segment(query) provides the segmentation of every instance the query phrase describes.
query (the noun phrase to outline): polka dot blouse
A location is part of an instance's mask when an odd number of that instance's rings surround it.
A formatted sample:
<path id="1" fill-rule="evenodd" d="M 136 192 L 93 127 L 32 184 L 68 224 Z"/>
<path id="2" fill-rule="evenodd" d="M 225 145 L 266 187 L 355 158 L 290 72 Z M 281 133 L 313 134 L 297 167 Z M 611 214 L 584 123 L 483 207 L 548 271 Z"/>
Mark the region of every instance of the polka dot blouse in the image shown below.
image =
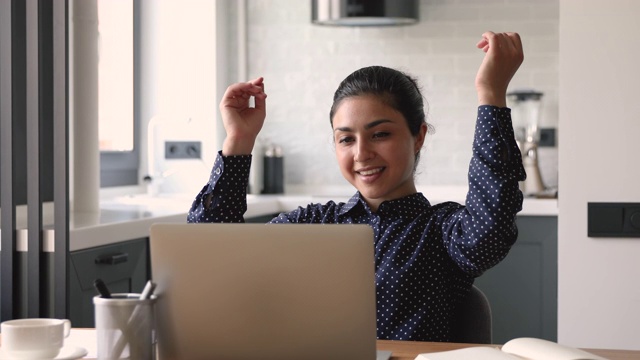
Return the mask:
<path id="1" fill-rule="evenodd" d="M 346 203 L 311 204 L 277 216 L 270 223 L 328 223 L 369 224 L 374 230 L 377 301 L 377 335 L 378 339 L 429 341 L 451 341 L 451 328 L 458 305 L 468 292 L 475 278 L 504 258 L 517 237 L 515 217 L 522 205 L 522 196 L 517 183 L 525 178 L 520 152 L 514 139 L 509 109 L 482 105 L 479 109 L 468 176 L 469 188 L 465 206 L 452 202 L 433 205 L 420 193 L 381 203 L 377 212 L 373 212 L 358 192 Z M 251 156 L 234 156 L 224 157 L 218 154 L 209 182 L 197 196 L 188 214 L 188 222 L 244 222 L 243 215 L 246 210 L 246 192 Z M 207 207 L 203 201 L 211 194 L 211 204 Z"/>

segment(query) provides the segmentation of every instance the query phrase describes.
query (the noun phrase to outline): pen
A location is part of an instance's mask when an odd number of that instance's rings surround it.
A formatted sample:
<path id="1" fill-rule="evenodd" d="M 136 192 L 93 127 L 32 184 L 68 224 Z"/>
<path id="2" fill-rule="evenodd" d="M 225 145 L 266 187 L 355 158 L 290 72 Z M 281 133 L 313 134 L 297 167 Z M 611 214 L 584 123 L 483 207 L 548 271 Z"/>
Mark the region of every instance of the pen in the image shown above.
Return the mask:
<path id="1" fill-rule="evenodd" d="M 139 299 L 141 300 L 145 300 L 149 299 L 153 292 L 156 286 L 156 284 L 150 280 L 146 283 L 146 284 L 143 290 Z"/>
<path id="2" fill-rule="evenodd" d="M 106 285 L 102 280 L 98 278 L 94 282 L 94 286 L 102 298 L 111 298 L 111 294 Z"/>

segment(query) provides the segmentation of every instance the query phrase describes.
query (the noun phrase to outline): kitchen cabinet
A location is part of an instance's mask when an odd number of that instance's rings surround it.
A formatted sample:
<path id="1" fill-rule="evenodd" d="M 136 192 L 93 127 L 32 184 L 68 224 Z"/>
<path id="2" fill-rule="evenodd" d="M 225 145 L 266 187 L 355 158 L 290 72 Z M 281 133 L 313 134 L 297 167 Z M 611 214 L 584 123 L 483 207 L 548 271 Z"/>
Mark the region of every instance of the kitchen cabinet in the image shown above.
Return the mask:
<path id="1" fill-rule="evenodd" d="M 475 285 L 483 291 L 488 298 L 492 307 L 493 329 L 493 343 L 504 343 L 516 337 L 533 337 L 557 341 L 557 223 L 557 216 L 518 216 L 517 223 L 519 232 L 518 239 L 504 260 L 475 280 Z"/>
<path id="2" fill-rule="evenodd" d="M 70 252 L 69 282 L 70 286 L 70 306 L 69 317 L 74 327 L 94 327 L 94 311 L 93 298 L 97 293 L 93 285 L 95 279 L 100 278 L 106 283 L 112 293 L 140 293 L 151 274 L 150 266 L 148 237 L 132 240 Z M 278 214 L 254 217 L 246 219 L 247 223 L 266 223 Z"/>
<path id="3" fill-rule="evenodd" d="M 149 277 L 148 238 L 142 238 L 109 245 L 71 252 L 70 256 L 69 277 L 70 294 L 69 299 L 69 318 L 74 327 L 94 327 L 94 311 L 93 298 L 97 293 L 93 285 L 95 279 L 100 278 L 106 283 L 112 293 L 140 293 Z"/>

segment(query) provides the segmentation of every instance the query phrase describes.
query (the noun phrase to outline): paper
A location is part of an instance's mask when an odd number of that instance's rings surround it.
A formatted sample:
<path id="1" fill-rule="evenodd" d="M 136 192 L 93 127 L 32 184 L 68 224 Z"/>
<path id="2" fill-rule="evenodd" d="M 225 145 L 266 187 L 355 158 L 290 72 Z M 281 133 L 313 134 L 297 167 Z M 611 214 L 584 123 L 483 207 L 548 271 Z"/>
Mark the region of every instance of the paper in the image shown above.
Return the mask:
<path id="1" fill-rule="evenodd" d="M 534 338 L 518 338 L 510 341 L 503 345 L 501 349 L 494 347 L 472 347 L 449 351 L 419 354 L 415 360 L 505 360 L 520 360 L 524 359 L 533 360 L 545 360 L 549 359 L 560 360 L 607 360 L 601 357 L 582 350 L 566 346 L 550 341 Z"/>
<path id="2" fill-rule="evenodd" d="M 606 360 L 606 359 L 579 349 L 566 346 L 550 341 L 534 338 L 517 338 L 505 343 L 502 347 L 502 351 L 509 353 L 516 354 L 529 359 L 579 360 Z"/>
<path id="3" fill-rule="evenodd" d="M 417 356 L 415 360 L 522 360 L 522 358 L 517 356 L 506 353 L 494 347 L 471 347 L 462 349 L 440 352 L 420 354 Z"/>

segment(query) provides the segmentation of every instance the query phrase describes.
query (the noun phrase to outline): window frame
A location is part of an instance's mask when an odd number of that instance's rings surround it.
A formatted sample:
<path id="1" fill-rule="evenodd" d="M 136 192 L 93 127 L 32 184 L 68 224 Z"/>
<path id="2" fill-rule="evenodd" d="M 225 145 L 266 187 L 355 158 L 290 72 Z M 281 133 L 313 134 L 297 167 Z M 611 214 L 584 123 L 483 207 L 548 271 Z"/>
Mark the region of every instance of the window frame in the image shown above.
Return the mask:
<path id="1" fill-rule="evenodd" d="M 133 93 L 134 100 L 133 103 L 133 149 L 130 151 L 100 151 L 100 188 L 136 185 L 140 183 L 139 175 L 141 138 L 140 126 L 141 122 L 140 113 L 140 87 L 140 40 L 141 36 L 140 17 L 140 0 L 132 0 L 133 12 Z"/>

